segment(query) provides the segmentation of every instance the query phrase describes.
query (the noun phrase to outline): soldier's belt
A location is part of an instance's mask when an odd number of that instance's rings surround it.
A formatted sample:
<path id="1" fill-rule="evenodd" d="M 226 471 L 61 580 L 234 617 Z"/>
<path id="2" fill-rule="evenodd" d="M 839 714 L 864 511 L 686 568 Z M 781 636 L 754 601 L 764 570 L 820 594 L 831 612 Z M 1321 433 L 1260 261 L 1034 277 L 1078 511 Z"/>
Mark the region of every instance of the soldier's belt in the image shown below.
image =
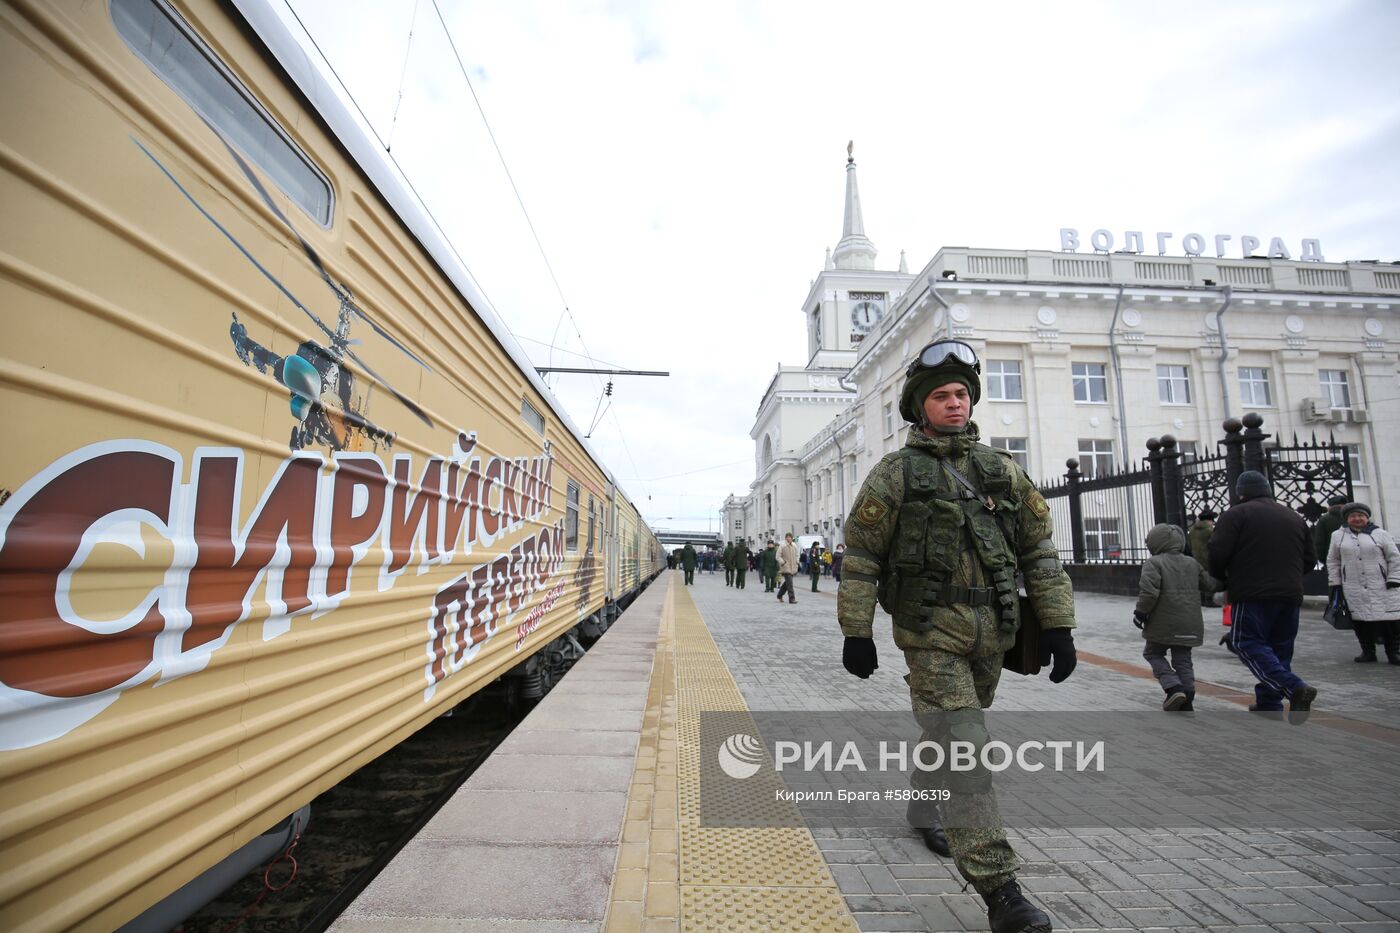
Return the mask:
<path id="1" fill-rule="evenodd" d="M 966 605 L 977 606 L 998 604 L 998 593 L 994 587 L 968 587 L 950 584 L 925 594 L 925 605 Z"/>

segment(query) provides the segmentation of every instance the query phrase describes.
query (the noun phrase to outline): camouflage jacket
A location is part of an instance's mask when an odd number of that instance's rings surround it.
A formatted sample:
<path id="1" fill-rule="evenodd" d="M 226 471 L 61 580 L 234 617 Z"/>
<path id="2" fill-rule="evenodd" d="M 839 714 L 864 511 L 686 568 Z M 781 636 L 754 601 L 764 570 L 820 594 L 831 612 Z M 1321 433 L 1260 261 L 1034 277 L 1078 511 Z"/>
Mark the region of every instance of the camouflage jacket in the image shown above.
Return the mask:
<path id="1" fill-rule="evenodd" d="M 904 501 L 907 455 L 893 453 L 883 458 L 866 477 L 845 525 L 846 548 L 838 594 L 838 620 L 845 636 L 872 637 L 878 579 L 890 558 L 901 507 Z M 1007 542 L 1015 553 L 1024 584 L 1043 629 L 1074 627 L 1072 587 L 1051 542 L 1052 523 L 1048 506 L 1027 475 L 1007 457 L 1011 483 L 1009 496 L 998 508 L 1015 510 L 1014 521 L 1002 515 L 1016 529 L 1015 539 Z M 937 608 L 929 618 L 932 630 L 920 633 L 895 625 L 894 640 L 900 648 L 935 648 L 965 655 L 981 655 L 1008 650 L 1015 633 L 1003 631 L 993 607 L 952 604 Z M 910 429 L 905 446 L 918 448 L 947 461 L 963 475 L 977 481 L 970 455 L 974 446 L 993 450 L 980 444 L 977 426 L 970 423 L 963 435 L 927 437 L 917 428 Z M 986 587 L 991 582 L 963 527 L 956 568 L 946 583 L 964 587 Z"/>

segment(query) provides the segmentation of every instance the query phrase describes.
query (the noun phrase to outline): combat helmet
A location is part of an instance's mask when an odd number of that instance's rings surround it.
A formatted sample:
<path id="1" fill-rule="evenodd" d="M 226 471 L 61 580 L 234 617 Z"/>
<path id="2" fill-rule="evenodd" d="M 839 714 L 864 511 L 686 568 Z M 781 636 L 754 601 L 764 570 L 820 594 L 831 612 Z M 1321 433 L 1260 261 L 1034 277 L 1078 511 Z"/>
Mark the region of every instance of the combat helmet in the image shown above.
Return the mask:
<path id="1" fill-rule="evenodd" d="M 922 405 L 929 392 L 940 385 L 956 381 L 967 386 L 973 406 L 979 401 L 981 389 L 980 380 L 981 365 L 976 353 L 970 345 L 960 340 L 939 339 L 927 344 L 909 364 L 906 370 L 906 378 L 900 399 L 899 410 L 905 421 L 916 424 L 924 423 Z"/>

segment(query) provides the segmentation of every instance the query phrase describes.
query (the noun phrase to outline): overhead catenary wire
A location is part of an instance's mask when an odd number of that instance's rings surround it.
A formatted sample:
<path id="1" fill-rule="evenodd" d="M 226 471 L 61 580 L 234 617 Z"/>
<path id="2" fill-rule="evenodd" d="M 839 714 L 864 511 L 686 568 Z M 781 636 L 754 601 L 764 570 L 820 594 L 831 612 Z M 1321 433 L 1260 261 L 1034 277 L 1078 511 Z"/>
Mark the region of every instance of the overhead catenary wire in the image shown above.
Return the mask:
<path id="1" fill-rule="evenodd" d="M 419 4 L 418 0 L 415 0 L 413 12 L 410 20 L 407 43 L 397 96 L 385 145 L 386 152 L 391 151 L 392 140 L 397 121 L 398 114 L 403 100 L 406 77 L 411 56 L 413 39 L 413 30 L 416 20 Z"/>
<path id="2" fill-rule="evenodd" d="M 593 359 L 582 336 L 577 320 L 573 315 L 568 301 L 560 284 L 517 185 L 494 133 L 443 15 L 437 0 L 431 1 L 452 53 L 480 115 L 484 126 L 495 150 L 546 268 L 559 296 L 563 308 L 559 321 L 566 315 L 573 324 L 575 334 L 584 350 L 584 356 Z M 556 324 L 555 333 L 556 338 L 560 324 Z M 551 345 L 551 363 L 553 349 Z"/>
<path id="3" fill-rule="evenodd" d="M 539 237 L 500 147 L 494 135 L 437 1 L 433 0 L 433 7 L 458 67 L 470 92 L 510 184 L 564 309 L 555 328 L 555 343 L 560 323 L 565 315 L 571 321 L 575 336 L 583 350 L 581 354 L 566 350 L 559 350 L 586 359 L 595 364 L 600 362 L 589 349 Z M 398 171 L 404 182 L 417 199 L 429 219 L 443 236 L 444 241 L 474 285 L 488 302 L 494 304 L 482 283 L 476 278 L 437 218 L 390 150 L 389 144 L 377 129 L 298 13 L 291 0 L 284 0 L 289 11 L 360 117 Z M 634 472 L 638 472 L 620 423 L 614 410 L 613 419 Z M 412 49 L 412 21 L 410 27 L 410 38 L 401 79 L 406 74 Z M 595 382 L 599 387 L 599 400 L 605 396 L 606 390 L 601 379 L 595 374 Z M 502 323 L 513 338 L 520 339 L 503 319 Z M 551 356 L 558 348 L 550 343 Z"/>

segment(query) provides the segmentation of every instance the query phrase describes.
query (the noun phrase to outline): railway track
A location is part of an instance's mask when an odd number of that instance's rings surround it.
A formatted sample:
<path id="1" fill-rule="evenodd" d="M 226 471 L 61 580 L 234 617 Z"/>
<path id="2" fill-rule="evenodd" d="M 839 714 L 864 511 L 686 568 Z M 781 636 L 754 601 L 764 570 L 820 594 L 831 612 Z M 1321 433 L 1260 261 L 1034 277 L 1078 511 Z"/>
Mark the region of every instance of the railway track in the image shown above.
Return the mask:
<path id="1" fill-rule="evenodd" d="M 415 835 L 528 712 L 530 704 L 516 700 L 500 683 L 474 697 L 453 715 L 440 718 L 313 801 L 311 820 L 294 847 L 295 872 L 289 859 L 261 865 L 185 922 L 180 933 L 229 933 L 252 930 L 261 933 L 317 933 L 326 929 L 390 860 Z"/>

